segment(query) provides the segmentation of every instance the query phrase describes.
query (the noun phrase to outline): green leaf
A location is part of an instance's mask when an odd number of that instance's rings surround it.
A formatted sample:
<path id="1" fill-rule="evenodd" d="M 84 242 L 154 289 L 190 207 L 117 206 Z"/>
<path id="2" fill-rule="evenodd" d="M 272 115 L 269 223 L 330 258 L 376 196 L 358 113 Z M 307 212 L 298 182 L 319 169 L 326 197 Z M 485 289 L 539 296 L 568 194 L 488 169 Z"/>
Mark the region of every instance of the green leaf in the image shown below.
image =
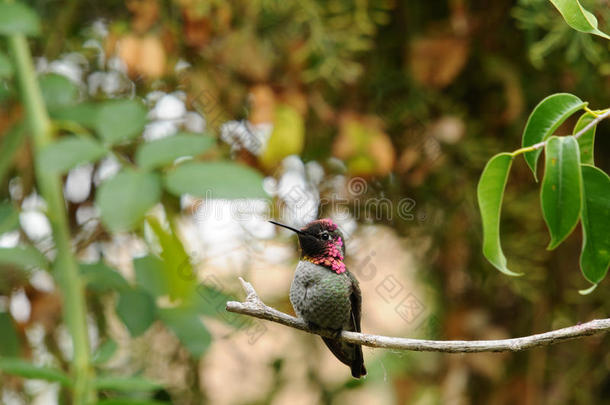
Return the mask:
<path id="1" fill-rule="evenodd" d="M 519 276 L 523 274 L 513 272 L 507 268 L 507 261 L 502 249 L 500 241 L 500 222 L 501 208 L 504 192 L 508 177 L 509 172 L 512 165 L 513 157 L 510 153 L 500 153 L 491 158 L 484 169 L 478 184 L 477 191 L 478 202 L 481 213 L 483 228 L 483 253 L 487 260 L 499 270 L 504 273 L 511 276 Z"/>
<path id="2" fill-rule="evenodd" d="M 94 125 L 95 129 L 105 142 L 111 144 L 116 144 L 131 139 L 140 135 L 146 123 L 147 112 L 144 106 L 139 102 L 135 100 L 111 100 L 100 104 L 97 108 Z"/>
<path id="3" fill-rule="evenodd" d="M 215 145 L 215 139 L 210 136 L 184 133 L 181 133 L 176 135 L 167 137 L 142 144 L 136 152 L 135 160 L 138 165 L 143 168 L 149 169 L 171 164 L 177 159 L 181 157 L 186 157 L 195 156 L 204 152 Z"/>
<path id="4" fill-rule="evenodd" d="M 597 288 L 598 284 L 594 284 L 589 287 L 590 288 L 578 290 L 578 293 L 581 295 L 587 295 L 591 293 Z"/>
<path id="5" fill-rule="evenodd" d="M 98 106 L 93 103 L 81 103 L 76 105 L 59 108 L 49 111 L 50 114 L 53 119 L 61 121 L 70 121 L 75 122 L 89 128 L 94 128 L 97 121 L 97 114 Z"/>
<path id="6" fill-rule="evenodd" d="M 78 165 L 90 162 L 94 162 L 106 155 L 107 151 L 101 144 L 94 140 L 87 138 L 76 136 L 64 136 L 48 145 L 41 151 L 40 160 L 40 164 L 43 170 L 53 172 L 64 173 Z"/>
<path id="7" fill-rule="evenodd" d="M 541 189 L 541 203 L 543 216 L 552 237 L 547 249 L 551 250 L 557 247 L 572 231 L 578 222 L 581 208 L 581 184 L 580 155 L 577 141 L 573 136 L 559 137 L 552 136 L 548 141 L 545 148 L 545 171 Z"/>
<path id="8" fill-rule="evenodd" d="M 191 310 L 184 308 L 167 308 L 159 310 L 159 316 L 162 321 L 178 338 L 193 357 L 200 357 L 205 353 L 211 344 L 212 338 L 210 333 L 200 319 L 197 313 Z"/>
<path id="9" fill-rule="evenodd" d="M 169 192 L 177 196 L 188 194 L 196 197 L 233 199 L 240 198 L 268 198 L 267 194 L 263 191 L 262 184 L 263 177 L 256 171 L 246 166 L 226 161 L 218 162 L 188 162 L 181 165 L 166 174 L 164 181 L 165 187 Z"/>
<path id="10" fill-rule="evenodd" d="M 4 53 L 0 51 L 0 79 L 12 77 L 13 73 L 13 67 L 11 62 L 9 58 Z"/>
<path id="11" fill-rule="evenodd" d="M 108 339 L 97 349 L 93 355 L 92 360 L 92 364 L 96 365 L 100 365 L 105 363 L 110 360 L 115 353 L 118 347 L 117 343 L 113 339 Z"/>
<path id="12" fill-rule="evenodd" d="M 77 86 L 64 76 L 52 73 L 39 77 L 39 83 L 46 106 L 50 111 L 73 105 L 77 102 L 79 90 Z"/>
<path id="13" fill-rule="evenodd" d="M 33 36 L 40 34 L 40 23 L 37 15 L 30 7 L 20 2 L 12 2 L 10 3 L 2 1 L 0 4 L 0 35 L 6 35 L 21 34 Z"/>
<path id="14" fill-rule="evenodd" d="M 580 151 L 580 158 L 581 164 L 589 164 L 594 165 L 594 146 L 596 129 L 597 125 L 595 125 L 577 139 Z M 574 136 L 596 118 L 587 112 L 580 117 L 573 130 Z"/>
<path id="15" fill-rule="evenodd" d="M 71 379 L 61 370 L 54 368 L 36 366 L 19 358 L 8 358 L 0 358 L 0 369 L 6 373 L 30 379 L 39 379 L 49 381 L 58 382 L 65 386 L 71 386 Z"/>
<path id="16" fill-rule="evenodd" d="M 7 357 L 17 357 L 20 353 L 20 347 L 19 338 L 12 319 L 8 313 L 4 312 L 0 312 L 0 332 L 0 356 Z"/>
<path id="17" fill-rule="evenodd" d="M 97 292 L 118 291 L 130 288 L 129 284 L 118 270 L 112 268 L 101 261 L 96 263 L 80 263 L 79 265 L 80 271 L 83 281 L 88 288 Z"/>
<path id="18" fill-rule="evenodd" d="M 131 230 L 139 224 L 149 209 L 159 202 L 161 192 L 159 179 L 156 174 L 136 171 L 129 169 L 125 169 L 101 185 L 96 196 L 96 203 L 100 209 L 102 221 L 111 231 L 115 232 Z"/>
<path id="19" fill-rule="evenodd" d="M 117 314 L 129 331 L 131 336 L 135 337 L 140 335 L 146 331 L 156 319 L 156 307 L 154 299 L 148 292 L 141 288 L 130 289 L 122 290 L 119 294 L 116 310 Z"/>
<path id="20" fill-rule="evenodd" d="M 528 119 L 523 135 L 522 142 L 522 147 L 528 147 L 545 140 L 570 116 L 577 111 L 583 108 L 587 104 L 574 95 L 566 93 L 559 93 L 547 97 L 540 102 L 535 108 Z M 532 171 L 537 182 L 537 162 L 541 152 L 541 148 L 537 150 L 524 153 L 525 160 Z"/>
<path id="21" fill-rule="evenodd" d="M 552 4 L 556 7 L 561 14 L 568 25 L 574 29 L 581 32 L 597 35 L 606 39 L 610 39 L 608 35 L 598 29 L 598 21 L 594 15 L 582 7 L 578 0 L 550 0 Z"/>
<path id="22" fill-rule="evenodd" d="M 94 385 L 97 390 L 104 390 L 125 391 L 129 392 L 136 391 L 153 391 L 162 388 L 161 384 L 147 378 L 138 376 L 100 376 L 95 378 Z"/>
<path id="23" fill-rule="evenodd" d="M 169 293 L 168 284 L 167 280 L 164 274 L 163 261 L 157 257 L 152 255 L 150 255 L 133 259 L 133 263 L 136 275 L 136 283 L 154 296 L 162 296 Z"/>
<path id="24" fill-rule="evenodd" d="M 35 268 L 48 269 L 48 260 L 35 248 L 28 245 L 23 245 L 10 248 L 0 248 L 0 265 L 12 265 L 22 269 L 28 270 Z"/>
<path id="25" fill-rule="evenodd" d="M 610 234 L 609 230 L 610 220 L 610 178 L 602 170 L 590 165 L 582 165 L 583 196 L 582 217 L 581 223 L 583 234 L 583 241 L 580 262 L 581 269 L 585 278 L 593 284 L 597 284 L 603 280 L 607 273 L 610 262 Z"/>
<path id="26" fill-rule="evenodd" d="M 0 234 L 12 231 L 19 227 L 19 213 L 11 203 L 3 202 L 0 205 Z"/>
<path id="27" fill-rule="evenodd" d="M 169 230 L 164 229 L 155 217 L 150 217 L 146 220 L 156 236 L 161 248 L 161 253 L 163 277 L 165 281 L 165 289 L 169 294 L 171 299 L 184 298 L 191 295 L 195 289 L 196 277 L 188 255 L 185 250 L 182 243 L 175 233 L 173 227 Z"/>

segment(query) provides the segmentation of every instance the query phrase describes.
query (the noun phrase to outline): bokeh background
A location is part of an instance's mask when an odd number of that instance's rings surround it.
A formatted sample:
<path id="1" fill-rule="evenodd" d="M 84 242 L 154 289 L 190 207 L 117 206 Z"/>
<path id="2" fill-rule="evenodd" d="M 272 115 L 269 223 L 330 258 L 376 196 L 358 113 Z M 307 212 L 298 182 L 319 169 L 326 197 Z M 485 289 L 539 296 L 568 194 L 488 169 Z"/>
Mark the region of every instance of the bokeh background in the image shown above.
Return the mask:
<path id="1" fill-rule="evenodd" d="M 348 267 L 359 277 L 363 293 L 363 332 L 434 339 L 492 339 L 527 335 L 608 316 L 607 282 L 587 297 L 577 293 L 588 285 L 577 267 L 581 241 L 579 229 L 557 251 L 547 252 L 548 235 L 541 217 L 538 188 L 522 159 L 514 163 L 503 205 L 502 240 L 512 269 L 526 275 L 513 280 L 493 269 L 481 254 L 481 224 L 474 190 L 486 161 L 497 152 L 517 150 L 528 114 L 543 97 L 558 92 L 572 92 L 596 109 L 608 108 L 610 60 L 606 41 L 571 30 L 548 1 L 392 1 L 173 0 L 81 1 L 27 1 L 43 19 L 43 36 L 30 42 L 38 72 L 49 88 L 69 88 L 80 101 L 137 97 L 148 107 L 147 124 L 137 142 L 144 143 L 184 131 L 212 136 L 215 146 L 203 159 L 228 158 L 256 169 L 268 199 L 231 201 L 184 195 L 154 208 L 150 214 L 162 222 L 165 215 L 175 216 L 174 229 L 200 284 L 214 291 L 201 294 L 201 319 L 209 340 L 179 336 L 159 320 L 140 333 L 128 330 L 116 313 L 117 293 L 94 284 L 87 288 L 88 318 L 92 347 L 116 346 L 116 351 L 98 367 L 116 374 L 142 374 L 165 384 L 153 397 L 179 404 L 469 404 L 610 403 L 608 336 L 598 336 L 519 353 L 454 355 L 363 349 L 369 376 L 358 382 L 325 348 L 319 338 L 268 322 L 250 320 L 223 311 L 226 300 L 244 297 L 236 277 L 250 281 L 267 304 L 292 314 L 287 292 L 298 257 L 297 239 L 265 222 L 270 217 L 298 227 L 317 217 L 332 217 L 346 234 Z M 10 345 L 37 363 L 68 367 L 71 342 L 61 318 L 61 301 L 54 279 L 42 269 L 24 273 L 9 266 L 0 271 L 0 305 L 4 353 Z M 94 202 L 98 186 L 116 173 L 124 162 L 110 158 L 73 169 L 64 180 L 77 258 L 83 263 L 103 262 L 134 285 L 150 285 L 138 270 L 138 259 L 155 253 L 150 224 L 131 232 L 107 232 Z M 18 210 L 21 229 L 0 234 L 0 245 L 6 248 L 27 240 L 44 252 L 53 246 L 42 200 L 36 192 L 30 147 L 24 143 L 11 164 L 3 164 L 0 197 Z M 8 404 L 49 404 L 61 402 L 62 390 L 58 385 L 0 375 L 0 402 Z M 25 114 L 7 80 L 0 82 L 0 137 Z M 609 172 L 607 122 L 598 126 L 596 164 Z M 608 1 L 582 1 L 606 29 L 610 15 Z M 176 302 L 159 295 L 156 307 L 170 309 Z M 221 181 L 239 190 L 242 184 L 220 172 Z M 575 123 L 572 118 L 558 131 L 567 134 Z M 178 275 L 183 263 L 173 264 Z"/>

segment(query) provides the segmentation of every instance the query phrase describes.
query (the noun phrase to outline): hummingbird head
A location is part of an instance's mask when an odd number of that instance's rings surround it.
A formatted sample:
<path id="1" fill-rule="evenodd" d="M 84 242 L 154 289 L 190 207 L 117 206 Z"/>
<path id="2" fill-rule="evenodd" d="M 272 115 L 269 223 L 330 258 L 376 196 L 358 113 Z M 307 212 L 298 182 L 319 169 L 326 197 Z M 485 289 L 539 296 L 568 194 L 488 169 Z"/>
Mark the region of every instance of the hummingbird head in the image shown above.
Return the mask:
<path id="1" fill-rule="evenodd" d="M 291 230 L 297 234 L 302 249 L 301 256 L 302 260 L 306 260 L 311 262 L 328 268 L 338 274 L 345 272 L 346 268 L 343 262 L 345 252 L 345 248 L 343 236 L 337 225 L 330 219 L 326 218 L 324 219 L 314 220 L 299 230 L 283 224 L 272 221 L 268 221 L 274 224 Z"/>

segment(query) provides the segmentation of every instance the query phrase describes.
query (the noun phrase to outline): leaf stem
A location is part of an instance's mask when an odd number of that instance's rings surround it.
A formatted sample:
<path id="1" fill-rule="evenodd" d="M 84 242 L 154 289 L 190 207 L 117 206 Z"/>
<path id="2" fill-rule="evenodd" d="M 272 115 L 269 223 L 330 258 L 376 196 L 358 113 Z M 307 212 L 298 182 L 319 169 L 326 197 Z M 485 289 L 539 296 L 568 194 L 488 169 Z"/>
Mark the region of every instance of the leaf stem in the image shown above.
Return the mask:
<path id="1" fill-rule="evenodd" d="M 584 106 L 584 110 L 588 113 L 594 116 L 594 117 L 598 117 L 599 115 L 598 113 L 594 111 L 589 108 L 587 107 L 589 106 Z"/>
<path id="2" fill-rule="evenodd" d="M 56 174 L 43 170 L 40 161 L 37 157 L 34 163 L 38 188 L 48 207 L 47 213 L 51 226 L 57 253 L 54 265 L 54 274 L 62 291 L 64 318 L 71 335 L 73 346 L 72 377 L 74 381 L 73 404 L 87 404 L 95 401 L 95 393 L 92 383 L 93 372 L 90 362 L 89 344 L 87 331 L 85 298 L 77 263 L 71 251 L 71 239 L 62 190 L 61 178 Z M 26 38 L 20 34 L 8 35 L 8 44 L 15 64 L 20 91 L 25 108 L 30 129 L 35 156 L 38 157 L 41 150 L 52 141 L 52 127 L 37 80 Z"/>
<path id="3" fill-rule="evenodd" d="M 585 110 L 596 117 L 593 120 L 573 136 L 577 139 L 583 135 L 592 128 L 600 122 L 606 118 L 610 117 L 610 108 L 603 110 L 595 112 L 585 107 Z M 521 148 L 511 153 L 511 156 L 516 157 L 514 156 L 532 151 L 543 148 L 547 143 L 548 139 L 527 147 Z"/>

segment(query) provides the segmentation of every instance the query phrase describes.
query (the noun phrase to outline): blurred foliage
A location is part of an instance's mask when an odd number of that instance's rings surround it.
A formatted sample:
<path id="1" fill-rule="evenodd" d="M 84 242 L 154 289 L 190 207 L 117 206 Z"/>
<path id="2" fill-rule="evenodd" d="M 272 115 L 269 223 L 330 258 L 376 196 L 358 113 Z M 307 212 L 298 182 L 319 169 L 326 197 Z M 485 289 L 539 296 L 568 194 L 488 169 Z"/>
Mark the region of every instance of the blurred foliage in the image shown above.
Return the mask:
<path id="1" fill-rule="evenodd" d="M 563 53 L 566 63 L 574 63 L 583 58 L 590 62 L 593 68 L 597 68 L 597 74 L 604 76 L 610 75 L 610 67 L 607 49 L 607 44 L 595 37 L 584 33 L 574 33 L 573 29 L 569 27 L 561 17 L 554 13 L 549 13 L 548 0 L 520 0 L 512 13 L 517 20 L 520 26 L 528 35 L 531 44 L 529 48 L 529 56 L 532 64 L 538 68 L 543 68 L 546 59 L 556 54 Z M 580 2 L 587 10 L 594 10 L 603 27 L 610 16 L 610 12 L 607 7 L 599 7 L 599 1 L 584 1 Z"/>
<path id="2" fill-rule="evenodd" d="M 135 282 L 128 282 L 104 260 L 80 266 L 90 308 L 102 337 L 107 337 L 114 315 L 108 315 L 108 296 L 114 296 L 116 313 L 134 337 L 154 328 L 157 319 L 183 343 L 187 353 L 177 352 L 172 360 L 187 369 L 187 378 L 169 394 L 150 381 L 138 379 L 144 363 L 129 364 L 132 379 L 102 374 L 96 384 L 109 404 L 119 391 L 153 390 L 149 398 L 192 404 L 206 402 L 206 393 L 199 390 L 199 359 L 213 341 L 200 315 L 213 316 L 239 328 L 220 314 L 228 293 L 213 285 L 175 282 L 171 268 L 192 272 L 192 264 L 173 228 L 182 193 L 205 197 L 204 181 L 221 197 L 263 196 L 260 182 L 264 175 L 276 175 L 283 157 L 298 152 L 305 161 L 319 161 L 329 175 L 364 176 L 370 187 L 351 201 L 380 195 L 394 203 L 408 197 L 415 202 L 411 217 L 360 218 L 361 222 L 388 224 L 414 248 L 421 280 L 437 292 L 432 307 L 439 308 L 419 331 L 424 338 L 475 339 L 526 335 L 606 315 L 610 310 L 603 283 L 593 295 L 583 298 L 576 293 L 584 284 L 578 269 L 580 234 L 569 236 L 562 251 L 546 252 L 548 237 L 539 211 L 538 190 L 524 161 L 514 162 L 503 207 L 502 232 L 504 249 L 513 260 L 510 268 L 526 276 L 512 280 L 497 274 L 481 255 L 482 236 L 475 191 L 480 172 L 491 155 L 517 146 L 529 112 L 546 95 L 562 91 L 573 93 L 596 109 L 608 107 L 608 42 L 570 29 L 549 2 L 543 0 L 416 2 L 384 0 L 341 1 L 217 0 L 137 0 L 84 3 L 76 1 L 61 3 L 34 0 L 27 2 L 42 18 L 42 35 L 31 42 L 41 75 L 40 84 L 60 140 L 43 152 L 49 169 L 63 172 L 86 161 L 98 168 L 108 159 L 123 164 L 120 174 L 94 188 L 86 200 L 67 204 L 78 254 L 92 244 L 107 242 L 114 231 L 128 229 L 143 237 L 150 254 L 133 260 Z M 463 403 L 604 403 L 610 396 L 608 337 L 599 337 L 517 354 L 455 357 L 428 353 L 382 354 L 365 383 L 384 390 L 397 403 L 442 403 L 456 398 Z M 14 231 L 20 207 L 34 188 L 33 155 L 18 126 L 25 114 L 17 100 L 13 69 L 4 44 L 0 42 L 0 232 Z M 17 356 L 19 339 L 23 356 L 32 356 L 24 331 L 39 319 L 50 332 L 60 327 L 58 294 L 37 291 L 23 274 L 33 266 L 46 267 L 45 258 L 3 250 L 1 294 L 22 289 L 32 303 L 32 319 L 22 324 L 1 313 L 0 348 Z M 192 133 L 182 124 L 180 136 L 145 142 L 142 138 L 155 103 L 149 96 L 155 91 L 183 92 L 187 107 L 205 116 L 206 133 Z M 323 403 L 334 403 L 362 387 L 350 381 L 336 384 L 321 380 L 313 364 L 308 364 L 308 379 Z M 75 218 L 78 206 L 99 206 L 104 225 L 90 231 Z M 95 353 L 94 362 L 102 373 L 114 371 L 110 361 L 116 350 L 108 339 Z M 282 383 L 282 359 L 268 359 L 278 388 L 263 399 L 244 399 L 244 403 L 272 403 Z M 25 376 L 46 373 L 61 382 L 67 377 L 56 367 L 41 370 L 18 363 L 3 363 Z M 582 1 L 607 31 L 609 10 L 604 2 Z M 596 164 L 608 172 L 608 136 L 597 136 Z M 157 224 L 145 216 L 158 201 L 165 208 Z M 20 238 L 44 251 L 45 245 L 19 230 Z M 246 140 L 226 123 L 233 119 L 246 129 Z M 21 389 L 20 382 L 3 377 L 2 387 Z M 57 359 L 62 359 L 57 343 L 48 342 Z M 558 130 L 569 132 L 575 123 L 570 120 Z M 70 68 L 58 76 L 56 61 Z M 336 190 L 321 188 L 321 195 L 332 197 Z M 168 307 L 165 298 L 185 297 Z M 252 135 L 261 148 L 249 147 Z M 196 162 L 175 161 L 187 155 Z M 598 132 L 607 131 L 608 123 L 601 123 Z M 148 397 L 136 393 L 134 402 Z"/>

